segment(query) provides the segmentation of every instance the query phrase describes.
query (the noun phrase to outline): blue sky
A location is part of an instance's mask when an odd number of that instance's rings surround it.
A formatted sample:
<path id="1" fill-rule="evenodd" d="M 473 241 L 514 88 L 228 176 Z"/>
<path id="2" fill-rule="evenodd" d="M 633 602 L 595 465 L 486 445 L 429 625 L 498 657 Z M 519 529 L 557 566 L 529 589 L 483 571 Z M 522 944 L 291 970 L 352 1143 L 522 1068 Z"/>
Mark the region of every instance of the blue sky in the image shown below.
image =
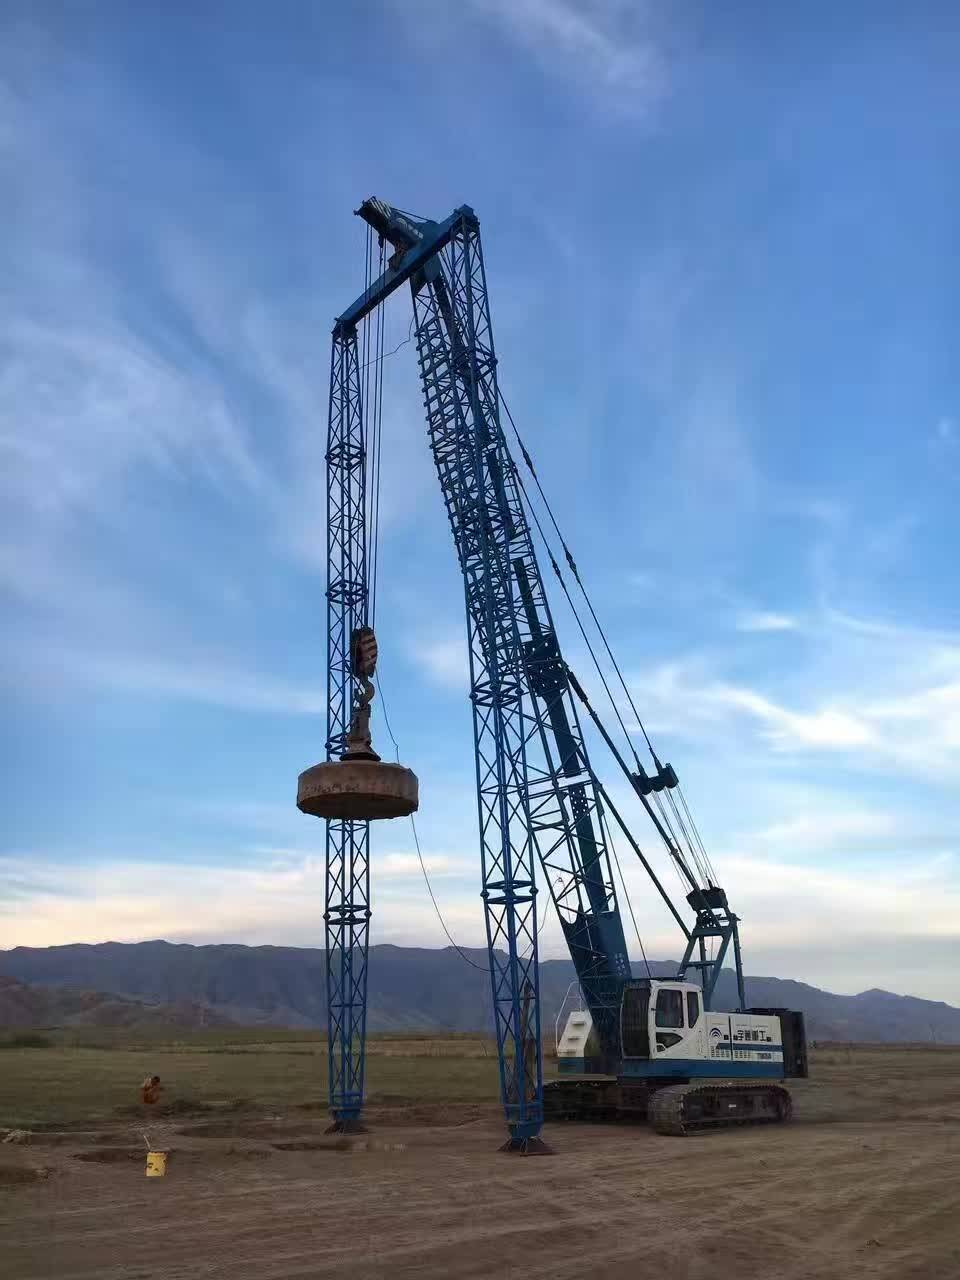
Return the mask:
<path id="1" fill-rule="evenodd" d="M 361 289 L 363 229 L 350 212 L 371 193 L 428 217 L 470 202 L 481 219 L 502 383 L 663 756 L 674 762 L 743 925 L 746 967 L 851 992 L 876 985 L 960 1003 L 955 961 L 960 941 L 960 613 L 955 572 L 960 472 L 958 186 L 960 17 L 954 5 L 676 5 L 564 0 L 310 4 L 8 4 L 0 20 L 0 595 L 4 612 L 0 945 L 148 938 L 318 944 L 322 937 L 322 829 L 294 809 L 296 774 L 323 754 L 323 469 L 330 321 Z M 461 589 L 426 443 L 412 346 L 386 361 L 383 557 L 379 613 L 383 689 L 404 757 L 421 775 L 420 833 L 440 903 L 459 941 L 482 939 Z M 441 945 L 405 824 L 375 830 L 374 940 Z M 638 873 L 628 877 L 649 954 L 676 956 L 678 939 Z M 388 348 L 408 336 L 409 300 L 399 294 L 388 309 Z M 563 946 L 552 920 L 542 934 L 547 955 Z M 570 663 L 585 665 L 568 626 Z"/>

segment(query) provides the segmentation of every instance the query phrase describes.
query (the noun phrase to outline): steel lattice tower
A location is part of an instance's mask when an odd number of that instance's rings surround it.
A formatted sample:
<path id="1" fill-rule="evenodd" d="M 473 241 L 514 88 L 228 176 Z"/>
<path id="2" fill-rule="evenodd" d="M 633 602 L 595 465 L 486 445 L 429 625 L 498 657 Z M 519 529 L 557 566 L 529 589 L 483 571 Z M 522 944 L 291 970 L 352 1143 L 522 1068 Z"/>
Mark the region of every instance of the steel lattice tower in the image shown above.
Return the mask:
<path id="1" fill-rule="evenodd" d="M 535 862 L 539 858 L 601 1038 L 613 1044 L 620 985 L 630 971 L 600 818 L 599 801 L 542 581 L 514 462 L 501 429 L 495 355 L 478 221 L 471 211 L 461 210 L 444 247 L 411 282 L 429 438 L 464 579 L 477 776 L 484 903 L 503 1096 L 510 1132 L 516 1140 L 539 1132 L 542 1110 Z"/>
<path id="2" fill-rule="evenodd" d="M 368 595 L 366 552 L 366 444 L 356 327 L 336 328 L 333 335 L 327 456 L 327 614 L 328 698 L 326 760 L 339 760 L 346 745 L 358 687 L 351 665 L 351 633 L 366 622 Z M 329 1102 L 335 1125 L 350 1127 L 358 1123 L 363 1101 L 364 1081 L 368 935 L 369 929 L 369 821 L 326 820 L 325 931 L 328 1022 Z"/>

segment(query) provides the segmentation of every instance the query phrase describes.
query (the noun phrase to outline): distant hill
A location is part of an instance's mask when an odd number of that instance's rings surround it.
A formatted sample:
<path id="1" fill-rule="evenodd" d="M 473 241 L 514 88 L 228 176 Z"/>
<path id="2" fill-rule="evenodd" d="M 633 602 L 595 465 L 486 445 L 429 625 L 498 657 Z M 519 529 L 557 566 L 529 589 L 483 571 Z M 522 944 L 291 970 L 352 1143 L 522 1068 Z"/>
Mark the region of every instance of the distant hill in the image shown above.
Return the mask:
<path id="1" fill-rule="evenodd" d="M 0 1030 L 64 1027 L 106 1027 L 139 1028 L 154 1026 L 192 1028 L 202 1026 L 220 1026 L 229 1024 L 230 1019 L 195 1003 L 167 1004 L 150 1004 L 132 998 L 71 987 L 45 986 L 25 983 L 15 978 L 0 975 Z"/>
<path id="2" fill-rule="evenodd" d="M 0 951 L 0 973 L 27 983 L 111 993 L 116 997 L 179 1010 L 207 1008 L 211 1015 L 241 1023 L 296 1027 L 323 1027 L 326 1022 L 324 953 L 318 949 L 230 944 L 196 946 L 155 941 L 132 944 L 81 944 Z M 383 945 L 370 948 L 368 1022 L 371 1030 L 478 1030 L 491 1026 L 489 981 L 484 950 L 465 951 L 469 964 L 451 948 L 436 950 Z M 754 1006 L 787 1006 L 807 1014 L 808 1032 L 812 1039 L 960 1043 L 960 1009 L 941 1003 L 872 989 L 854 996 L 837 995 L 803 983 L 772 977 L 747 977 L 747 1001 Z M 551 960 L 541 965 L 542 1017 L 548 1044 L 552 1041 L 555 1018 L 574 975 L 570 961 Z M 715 1006 L 733 1008 L 736 1002 L 733 973 L 723 971 Z M 675 962 L 650 962 L 654 977 L 675 974 Z"/>

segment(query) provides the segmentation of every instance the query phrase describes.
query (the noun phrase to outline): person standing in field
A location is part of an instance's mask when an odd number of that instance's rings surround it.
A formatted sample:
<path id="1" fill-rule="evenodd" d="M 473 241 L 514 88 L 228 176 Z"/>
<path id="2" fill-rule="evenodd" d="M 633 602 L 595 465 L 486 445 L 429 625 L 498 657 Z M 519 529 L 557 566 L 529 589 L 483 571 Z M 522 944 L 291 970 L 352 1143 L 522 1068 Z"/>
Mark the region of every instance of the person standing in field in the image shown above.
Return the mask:
<path id="1" fill-rule="evenodd" d="M 141 1086 L 141 1099 L 144 1104 L 152 1105 L 158 1102 L 160 1094 L 163 1090 L 159 1075 L 147 1076 Z"/>

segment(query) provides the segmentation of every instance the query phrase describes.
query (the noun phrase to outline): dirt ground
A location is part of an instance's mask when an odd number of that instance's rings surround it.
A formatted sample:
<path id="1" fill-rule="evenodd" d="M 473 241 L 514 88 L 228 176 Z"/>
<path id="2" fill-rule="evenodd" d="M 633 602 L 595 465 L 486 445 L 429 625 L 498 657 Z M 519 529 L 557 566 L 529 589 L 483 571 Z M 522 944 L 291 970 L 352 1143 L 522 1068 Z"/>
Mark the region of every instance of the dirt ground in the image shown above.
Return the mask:
<path id="1" fill-rule="evenodd" d="M 954 1280 L 960 1276 L 960 1053 L 852 1053 L 820 1053 L 819 1077 L 798 1086 L 795 1124 L 679 1139 L 657 1136 L 644 1127 L 563 1125 L 544 1131 L 556 1154 L 526 1159 L 496 1152 L 503 1135 L 496 1108 L 479 1102 L 449 1102 L 438 1110 L 416 1099 L 369 1108 L 369 1134 L 347 1140 L 324 1137 L 324 1114 L 306 1107 L 212 1104 L 192 1114 L 173 1108 L 150 1124 L 151 1145 L 171 1151 L 166 1178 L 145 1179 L 142 1122 L 132 1115 L 90 1127 L 71 1125 L 34 1131 L 27 1142 L 0 1144 L 0 1273 L 8 1280 L 140 1280 L 162 1276 L 169 1280 L 292 1280 L 299 1277 L 651 1277 L 686 1280 L 726 1278 Z"/>

